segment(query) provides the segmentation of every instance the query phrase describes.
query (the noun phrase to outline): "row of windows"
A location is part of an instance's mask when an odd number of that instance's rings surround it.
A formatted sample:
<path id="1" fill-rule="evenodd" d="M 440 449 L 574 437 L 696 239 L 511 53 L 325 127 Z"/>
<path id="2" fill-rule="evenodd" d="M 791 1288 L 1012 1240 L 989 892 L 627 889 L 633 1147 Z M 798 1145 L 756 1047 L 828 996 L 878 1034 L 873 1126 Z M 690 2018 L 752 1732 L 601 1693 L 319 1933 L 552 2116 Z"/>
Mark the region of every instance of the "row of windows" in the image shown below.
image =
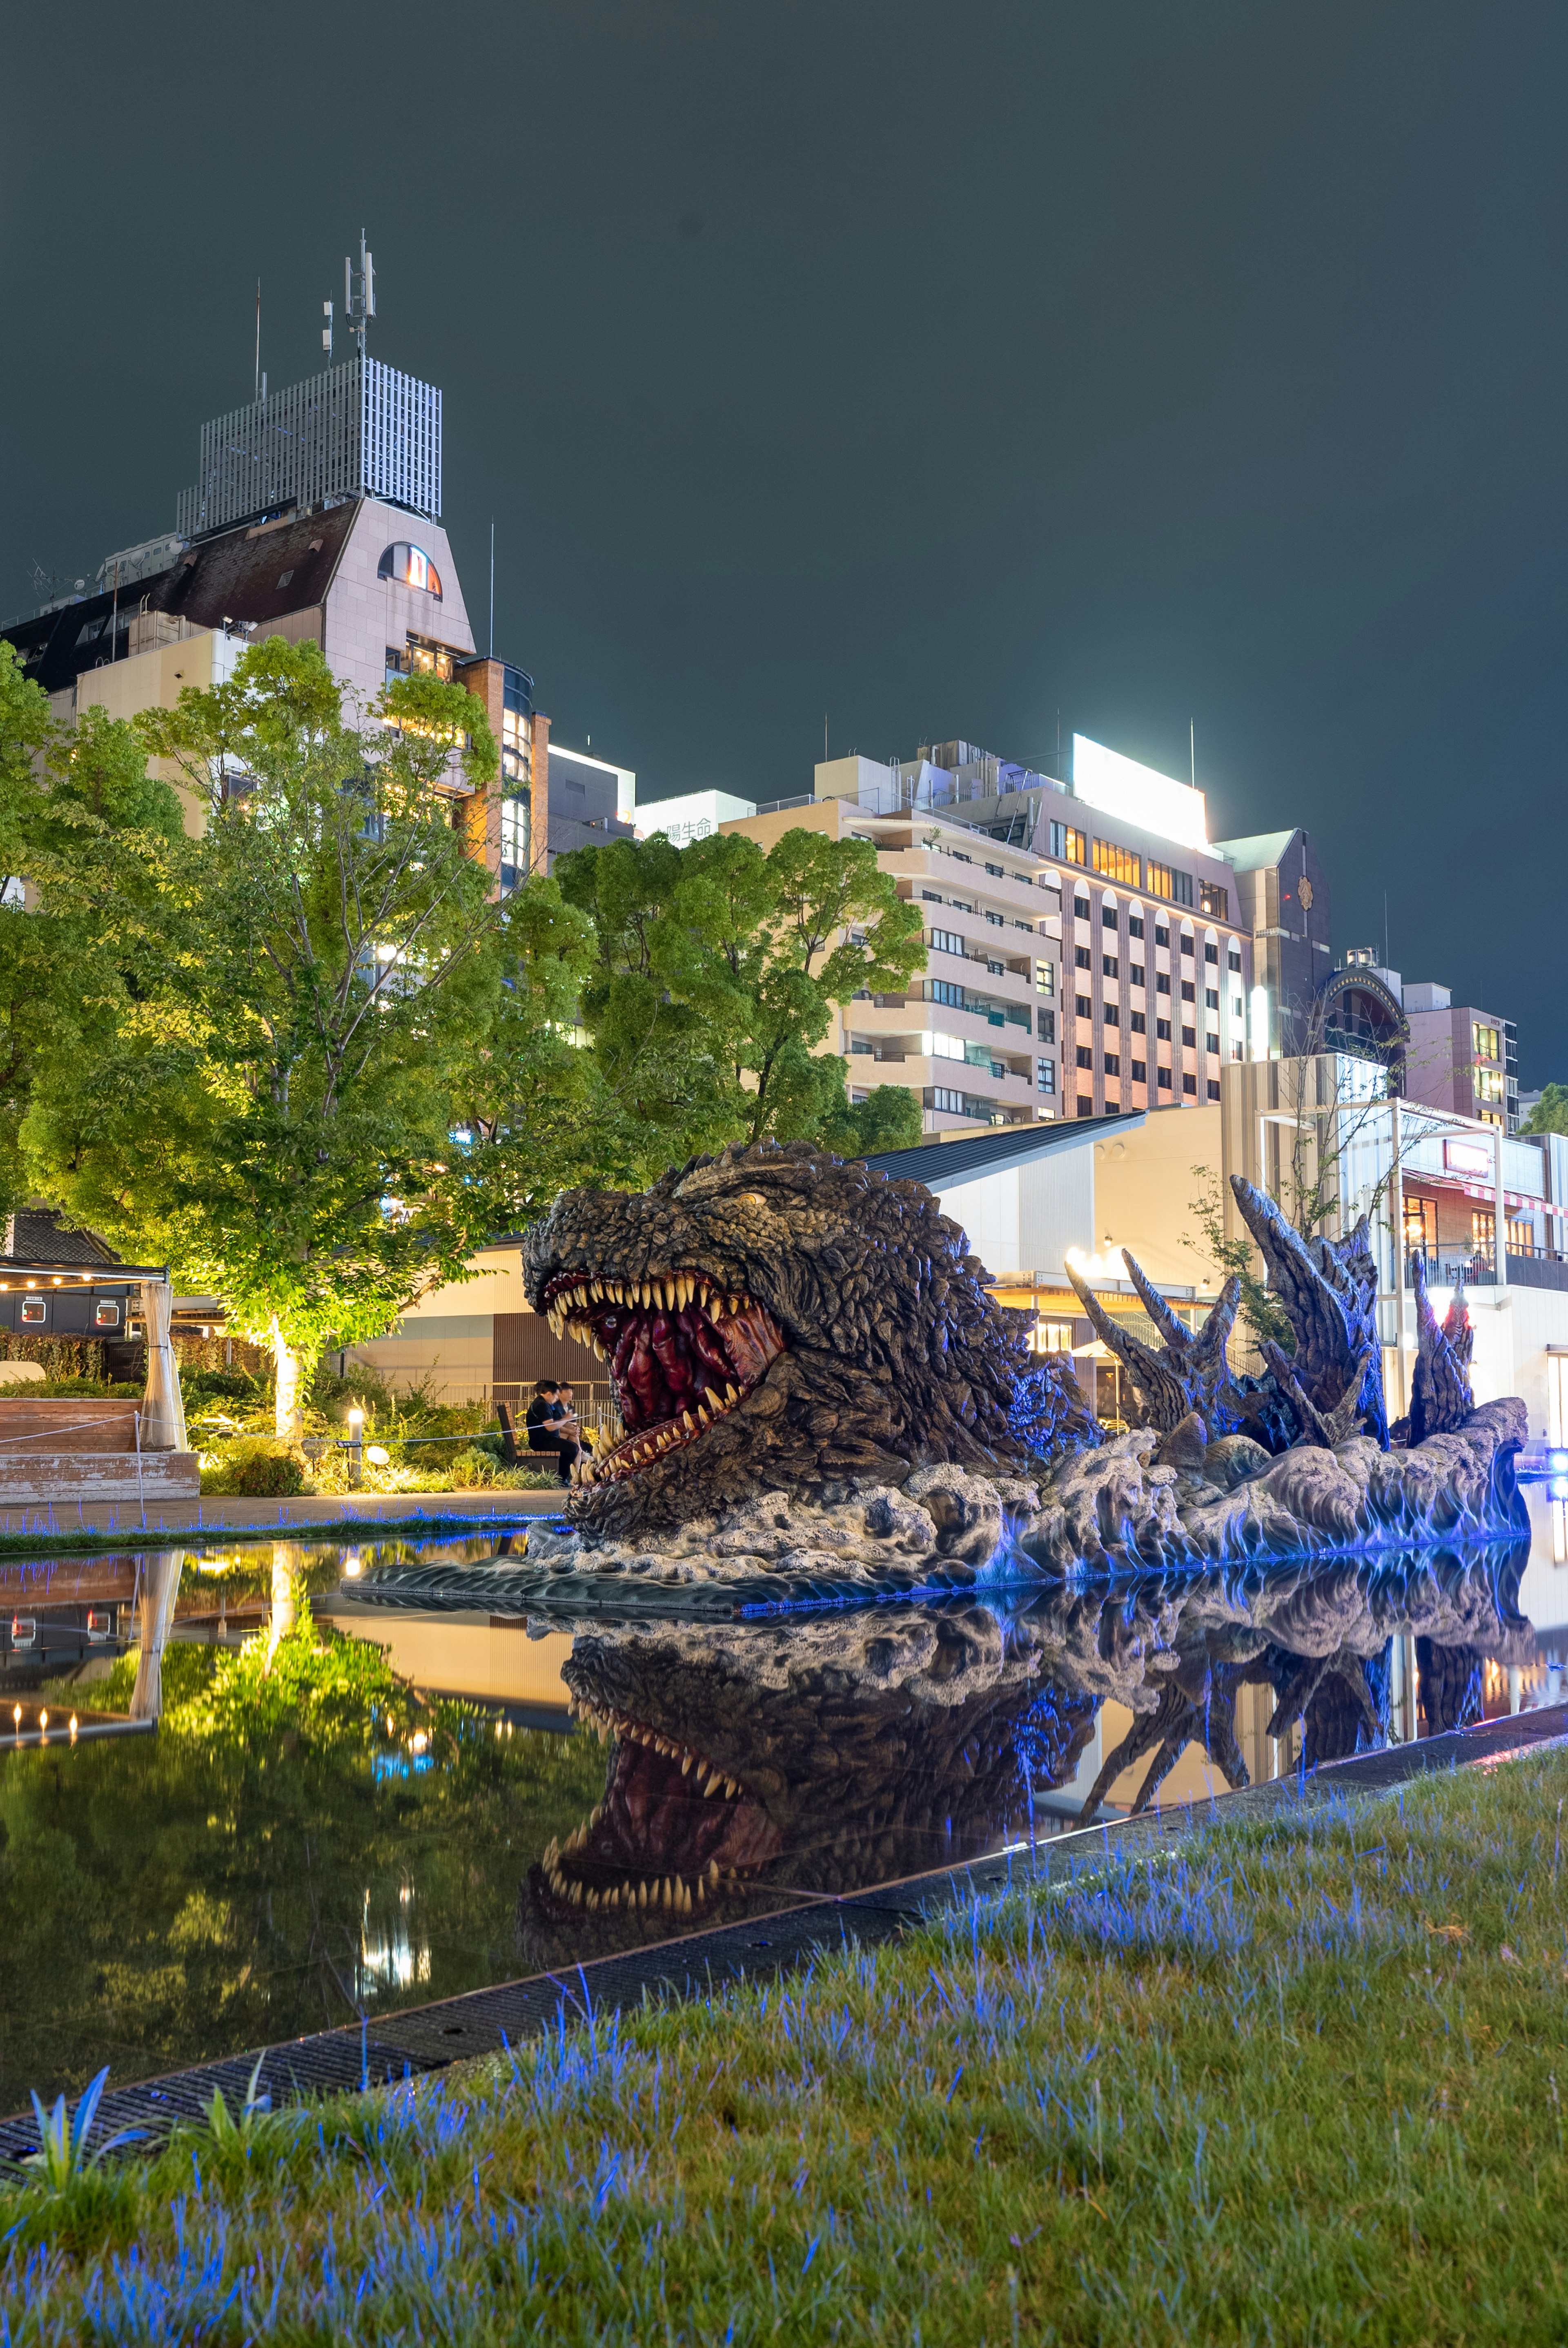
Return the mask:
<path id="1" fill-rule="evenodd" d="M 1143 1036 L 1148 1033 L 1145 1014 L 1135 1012 L 1130 1014 L 1128 1033 Z M 1156 1040 L 1169 1044 L 1173 1041 L 1173 1024 L 1168 1020 L 1157 1017 L 1154 1026 Z M 1183 1049 L 1196 1050 L 1198 1035 L 1194 1027 L 1184 1025 L 1179 1032 Z M 1205 1034 L 1205 1048 L 1209 1057 L 1220 1056 L 1221 1040 L 1217 1033 L 1210 1031 Z M 1108 1029 L 1120 1032 L 1120 1021 L 1115 1006 L 1107 1006 L 1103 1025 Z M 1090 1007 L 1085 998 L 1076 998 L 1079 1017 L 1088 1017 Z M 1081 1056 L 1091 1048 L 1080 1045 L 1081 1064 L 1089 1065 Z"/>
<path id="2" fill-rule="evenodd" d="M 1194 880 L 1192 874 L 1152 859 L 1144 860 L 1136 850 L 1097 838 L 1091 843 L 1082 830 L 1062 821 L 1051 821 L 1049 829 L 1049 852 L 1054 859 L 1088 868 L 1122 886 L 1145 890 L 1153 896 L 1181 907 L 1195 907 L 1210 919 L 1229 921 L 1228 889 L 1218 882 Z"/>
<path id="3" fill-rule="evenodd" d="M 1090 1117 L 1095 1113 L 1092 1095 L 1078 1094 L 1076 1101 L 1077 1115 L 1081 1117 Z M 1155 1070 L 1156 1090 L 1173 1090 L 1172 1070 L 1162 1066 Z M 1190 1072 L 1183 1075 L 1181 1089 L 1185 1097 L 1196 1097 L 1196 1078 Z M 1220 1086 L 1216 1080 L 1209 1079 L 1206 1084 L 1206 1099 L 1218 1102 L 1220 1097 Z M 1144 1080 L 1139 1072 L 1143 1064 L 1132 1063 L 1132 1080 L 1137 1083 Z"/>
<path id="4" fill-rule="evenodd" d="M 1108 898 L 1102 904 L 1102 927 L 1119 932 L 1121 916 L 1118 901 Z M 1076 921 L 1087 922 L 1092 918 L 1090 899 L 1076 895 L 1071 903 Z M 1140 941 L 1145 936 L 1145 925 L 1142 914 L 1129 913 L 1127 923 L 1129 937 Z M 1156 922 L 1154 942 L 1157 948 L 1170 950 L 1172 941 L 1169 924 Z M 1189 929 L 1180 932 L 1179 950 L 1182 956 L 1193 959 L 1195 950 L 1194 933 Z M 1213 939 L 1204 942 L 1204 957 L 1206 963 L 1218 965 L 1218 945 Z M 1239 948 L 1233 944 L 1228 948 L 1228 967 L 1238 973 L 1242 966 Z"/>

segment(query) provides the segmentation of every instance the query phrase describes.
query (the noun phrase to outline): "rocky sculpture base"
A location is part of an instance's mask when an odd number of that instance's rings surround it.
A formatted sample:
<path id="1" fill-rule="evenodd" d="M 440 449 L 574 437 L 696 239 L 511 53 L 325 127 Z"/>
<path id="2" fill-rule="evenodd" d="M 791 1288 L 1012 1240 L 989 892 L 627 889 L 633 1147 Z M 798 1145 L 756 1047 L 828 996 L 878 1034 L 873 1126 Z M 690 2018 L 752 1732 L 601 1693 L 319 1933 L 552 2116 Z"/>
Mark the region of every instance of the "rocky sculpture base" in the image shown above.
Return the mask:
<path id="1" fill-rule="evenodd" d="M 1430 1437 L 1415 1451 L 1382 1450 L 1369 1436 L 1353 1436 L 1332 1449 L 1304 1445 L 1276 1457 L 1236 1433 L 1211 1443 L 1195 1414 L 1170 1433 L 1137 1428 L 1071 1457 L 1039 1483 L 1023 1477 L 989 1477 L 948 1464 L 917 1469 L 901 1484 L 868 1483 L 822 1504 L 784 1494 L 759 1494 L 651 1540 L 625 1541 L 568 1527 L 536 1527 L 528 1537 L 529 1568 L 654 1583 L 777 1584 L 781 1596 L 805 1588 L 904 1589 L 1006 1583 L 1095 1571 L 1209 1566 L 1239 1560 L 1300 1560 L 1514 1535 L 1529 1528 L 1512 1466 L 1527 1429 L 1524 1405 L 1512 1397 L 1476 1407 L 1460 1428 Z"/>

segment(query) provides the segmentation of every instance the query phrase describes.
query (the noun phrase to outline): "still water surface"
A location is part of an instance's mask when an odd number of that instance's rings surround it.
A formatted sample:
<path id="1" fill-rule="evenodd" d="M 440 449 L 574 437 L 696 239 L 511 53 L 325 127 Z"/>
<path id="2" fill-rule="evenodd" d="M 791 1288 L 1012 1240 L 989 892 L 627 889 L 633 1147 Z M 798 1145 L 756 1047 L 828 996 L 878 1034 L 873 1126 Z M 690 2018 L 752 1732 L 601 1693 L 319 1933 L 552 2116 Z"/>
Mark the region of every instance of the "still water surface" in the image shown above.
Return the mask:
<path id="1" fill-rule="evenodd" d="M 548 1623 L 498 1613 L 459 1579 L 444 1605 L 390 1609 L 377 1592 L 407 1562 L 466 1567 L 495 1556 L 494 1543 L 290 1545 L 182 1564 L 175 1638 L 235 1640 L 264 1617 L 275 1562 L 285 1563 L 342 1629 L 386 1647 L 396 1669 L 440 1699 L 399 1721 L 372 1708 L 329 1736 L 288 1718 L 0 1754 L 0 2112 L 83 2082 L 106 2061 L 118 2081 L 878 1883 L 1067 1828 L 1088 1808 L 1194 1796 L 1557 1697 L 1568 1649 L 1555 1569 L 1539 1541 L 1509 1549 L 1132 1582 L 729 1622 L 595 1616 Z M 42 1625 L 33 1651 L 0 1650 L 0 1678 L 15 1685 L 85 1654 L 86 1609 L 121 1605 L 128 1632 L 149 1560 L 128 1557 L 4 1570 L 0 1610 Z M 1543 1596 L 1547 1630 L 1521 1612 L 1521 1591 Z"/>

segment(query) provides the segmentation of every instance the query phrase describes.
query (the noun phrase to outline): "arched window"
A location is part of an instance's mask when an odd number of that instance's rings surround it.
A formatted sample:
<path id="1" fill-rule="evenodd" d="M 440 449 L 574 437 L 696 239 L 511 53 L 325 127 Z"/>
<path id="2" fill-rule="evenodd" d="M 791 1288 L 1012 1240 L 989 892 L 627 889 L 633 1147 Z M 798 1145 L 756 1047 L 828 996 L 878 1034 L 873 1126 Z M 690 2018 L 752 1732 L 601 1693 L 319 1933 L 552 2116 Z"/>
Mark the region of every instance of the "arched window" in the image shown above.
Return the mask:
<path id="1" fill-rule="evenodd" d="M 401 541 L 389 546 L 380 559 L 377 575 L 430 593 L 438 601 L 443 593 L 439 572 L 421 547 Z"/>

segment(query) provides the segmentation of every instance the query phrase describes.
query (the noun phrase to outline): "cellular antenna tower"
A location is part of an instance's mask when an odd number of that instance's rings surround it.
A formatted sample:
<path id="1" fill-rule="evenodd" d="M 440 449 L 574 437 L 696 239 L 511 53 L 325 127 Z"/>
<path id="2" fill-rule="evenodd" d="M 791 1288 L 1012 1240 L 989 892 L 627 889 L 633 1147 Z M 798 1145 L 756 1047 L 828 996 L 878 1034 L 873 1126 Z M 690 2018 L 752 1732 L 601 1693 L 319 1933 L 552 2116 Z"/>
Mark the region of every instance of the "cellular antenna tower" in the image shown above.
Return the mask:
<path id="1" fill-rule="evenodd" d="M 363 228 L 359 242 L 359 268 L 355 271 L 350 257 L 344 256 L 344 322 L 347 328 L 357 339 L 360 355 L 364 356 L 368 320 L 375 315 L 375 307 L 373 256 L 366 244 Z"/>

